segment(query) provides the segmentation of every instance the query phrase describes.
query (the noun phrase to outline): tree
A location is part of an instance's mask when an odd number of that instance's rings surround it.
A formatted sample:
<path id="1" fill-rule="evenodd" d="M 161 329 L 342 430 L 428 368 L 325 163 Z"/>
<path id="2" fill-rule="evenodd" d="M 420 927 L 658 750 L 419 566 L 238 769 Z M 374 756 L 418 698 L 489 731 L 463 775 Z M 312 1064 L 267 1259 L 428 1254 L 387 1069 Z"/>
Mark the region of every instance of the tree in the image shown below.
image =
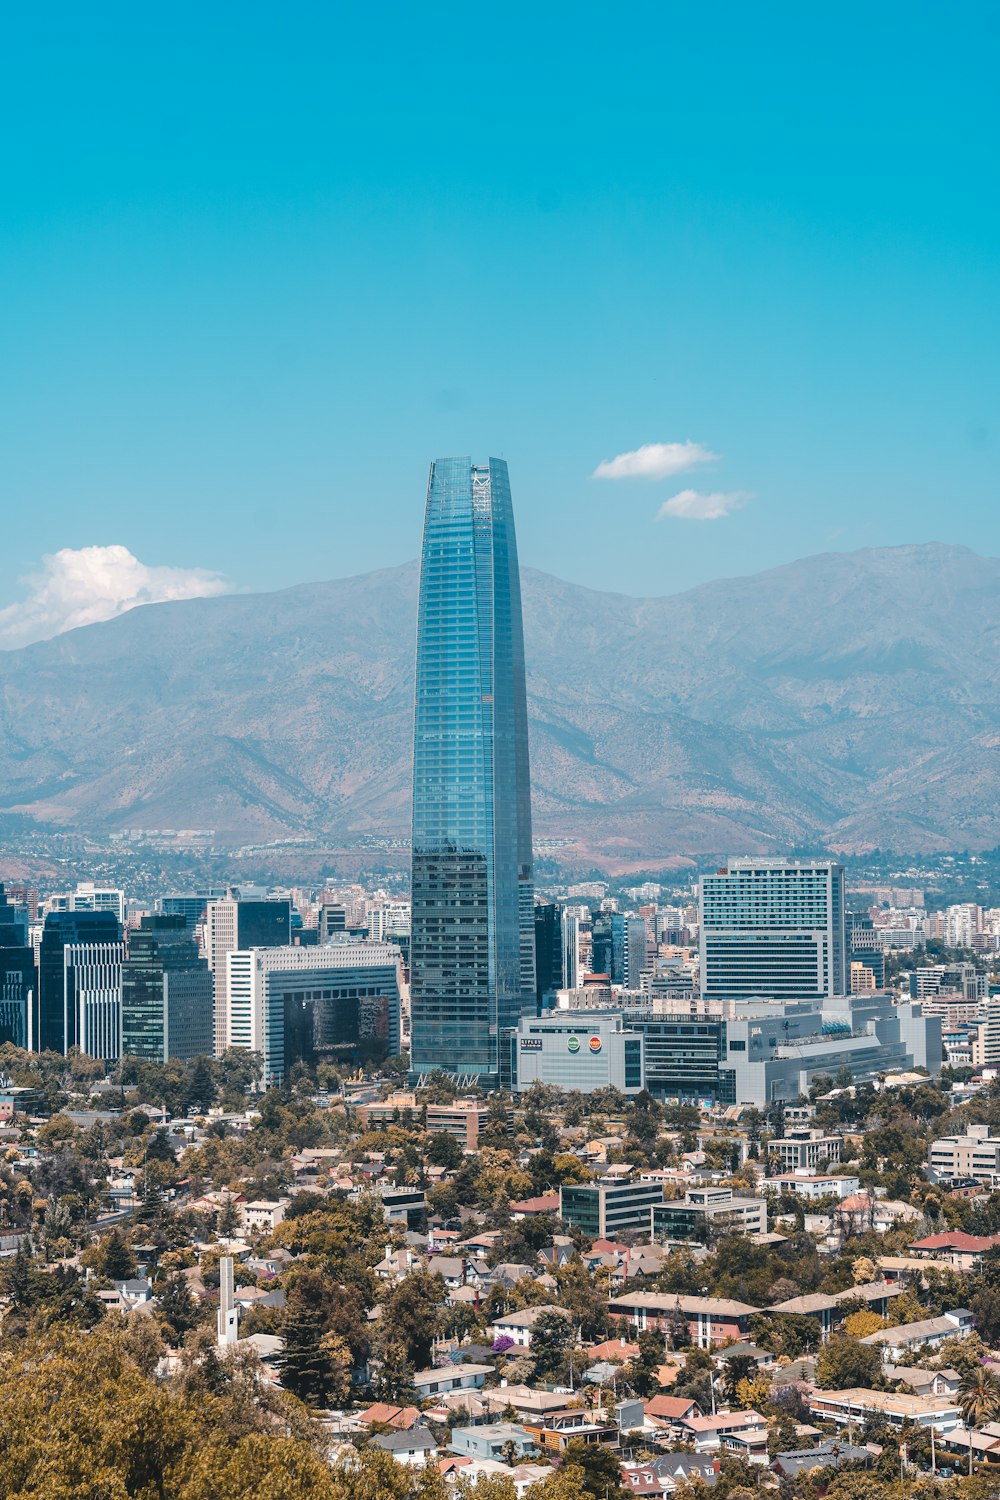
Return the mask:
<path id="1" fill-rule="evenodd" d="M 174 1274 L 168 1278 L 163 1288 L 157 1297 L 157 1307 L 162 1322 L 171 1330 L 175 1342 L 179 1342 L 185 1334 L 195 1327 L 198 1320 L 198 1310 L 187 1279 L 182 1274 Z"/>
<path id="2" fill-rule="evenodd" d="M 135 1255 L 117 1227 L 100 1242 L 96 1259 L 96 1268 L 100 1274 L 112 1281 L 122 1281 L 135 1277 L 138 1268 Z"/>
<path id="3" fill-rule="evenodd" d="M 437 1330 L 439 1309 L 444 1299 L 444 1285 L 441 1277 L 432 1275 L 425 1271 L 416 1271 L 402 1279 L 383 1302 L 382 1325 L 386 1332 L 388 1341 L 399 1344 L 405 1352 L 405 1356 L 415 1369 L 425 1368 L 430 1362 L 433 1340 Z"/>
<path id="4" fill-rule="evenodd" d="M 881 1381 L 882 1356 L 879 1346 L 868 1345 L 848 1336 L 839 1336 L 832 1339 L 823 1347 L 816 1364 L 816 1384 L 820 1389 L 837 1390 L 852 1388 L 875 1388 Z"/>
<path id="5" fill-rule="evenodd" d="M 427 1163 L 455 1171 L 462 1163 L 465 1154 L 454 1136 L 439 1130 L 430 1136 L 426 1154 Z"/>
<path id="6" fill-rule="evenodd" d="M 574 1328 L 567 1314 L 559 1311 L 547 1311 L 540 1314 L 531 1330 L 530 1352 L 535 1363 L 536 1377 L 543 1380 L 554 1375 L 559 1371 L 566 1353 L 574 1343 Z"/>
<path id="7" fill-rule="evenodd" d="M 281 1359 L 282 1382 L 286 1388 L 308 1405 L 327 1405 L 329 1394 L 335 1383 L 335 1372 L 330 1347 L 324 1343 L 323 1319 L 314 1302 L 299 1288 L 293 1285 L 289 1295 L 282 1327 L 284 1349 Z"/>
<path id="8" fill-rule="evenodd" d="M 580 1469 L 582 1476 L 581 1486 L 584 1494 L 591 1496 L 596 1500 L 624 1500 L 627 1492 L 623 1483 L 619 1455 L 604 1443 L 589 1443 L 580 1438 L 570 1439 L 564 1451 L 560 1469 L 564 1467 Z"/>
<path id="9" fill-rule="evenodd" d="M 185 1097 L 186 1109 L 204 1114 L 209 1110 L 217 1097 L 218 1089 L 211 1062 L 207 1057 L 199 1056 L 194 1062 L 188 1079 Z"/>
<path id="10" fill-rule="evenodd" d="M 972 1473 L 973 1454 L 972 1435 L 973 1430 L 1000 1417 L 1000 1381 L 994 1371 L 981 1365 L 964 1375 L 958 1389 L 958 1401 L 964 1422 L 969 1430 L 969 1473 Z"/>

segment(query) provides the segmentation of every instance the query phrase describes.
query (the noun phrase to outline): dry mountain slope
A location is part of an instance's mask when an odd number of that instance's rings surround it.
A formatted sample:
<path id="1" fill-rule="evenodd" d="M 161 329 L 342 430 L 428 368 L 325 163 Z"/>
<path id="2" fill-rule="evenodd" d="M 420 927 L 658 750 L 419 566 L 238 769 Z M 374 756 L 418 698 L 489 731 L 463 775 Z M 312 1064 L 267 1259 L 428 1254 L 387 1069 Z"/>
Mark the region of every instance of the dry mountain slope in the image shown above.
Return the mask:
<path id="1" fill-rule="evenodd" d="M 819 556 L 747 578 L 717 582 L 666 598 L 640 599 L 595 592 L 528 570 L 524 582 L 536 830 L 578 836 L 594 851 L 612 854 L 776 848 L 820 838 L 855 847 L 873 843 L 900 848 L 990 847 L 1000 842 L 1000 561 L 948 546 L 914 546 Z M 153 606 L 14 652 L 0 653 L 0 805 L 87 828 L 210 827 L 233 837 L 406 830 L 408 810 L 416 567 L 406 567 L 259 596 L 234 596 Z"/>

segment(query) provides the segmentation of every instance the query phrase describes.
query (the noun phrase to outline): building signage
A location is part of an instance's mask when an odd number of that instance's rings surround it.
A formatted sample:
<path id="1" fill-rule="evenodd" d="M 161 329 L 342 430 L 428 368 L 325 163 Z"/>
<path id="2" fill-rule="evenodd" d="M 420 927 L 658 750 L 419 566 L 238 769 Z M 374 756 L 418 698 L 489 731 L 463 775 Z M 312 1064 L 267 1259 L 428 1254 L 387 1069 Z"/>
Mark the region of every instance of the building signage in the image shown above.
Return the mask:
<path id="1" fill-rule="evenodd" d="M 580 1041 L 578 1036 L 572 1035 L 568 1038 L 567 1044 L 568 1050 L 572 1053 L 578 1052 L 580 1047 Z"/>
<path id="2" fill-rule="evenodd" d="M 589 1044 L 589 1048 L 592 1053 L 597 1053 L 601 1051 L 602 1044 L 600 1036 L 594 1035 L 590 1037 Z"/>
<path id="3" fill-rule="evenodd" d="M 520 1038 L 520 1050 L 525 1051 L 538 1051 L 542 1050 L 544 1040 L 540 1037 L 529 1037 Z"/>

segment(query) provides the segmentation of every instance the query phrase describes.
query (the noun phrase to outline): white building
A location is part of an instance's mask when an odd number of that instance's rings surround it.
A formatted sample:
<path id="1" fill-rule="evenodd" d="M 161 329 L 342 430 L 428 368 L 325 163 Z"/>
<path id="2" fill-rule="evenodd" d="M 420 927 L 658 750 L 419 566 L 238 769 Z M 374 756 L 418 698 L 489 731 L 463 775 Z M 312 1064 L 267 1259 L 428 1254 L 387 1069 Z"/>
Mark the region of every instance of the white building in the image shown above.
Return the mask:
<path id="1" fill-rule="evenodd" d="M 120 942 L 67 944 L 63 950 L 64 976 L 63 990 L 64 1004 L 63 1031 L 66 1050 L 75 1040 L 81 1051 L 92 1057 L 109 1062 L 119 1059 L 121 1048 L 122 995 L 122 967 L 125 956 L 125 943 Z"/>
<path id="2" fill-rule="evenodd" d="M 112 911 L 117 917 L 119 922 L 124 925 L 125 913 L 125 893 L 121 889 L 97 886 L 92 882 L 79 882 L 76 887 L 75 891 L 51 894 L 45 903 L 45 912 L 72 911 Z"/>
<path id="3" fill-rule="evenodd" d="M 264 1060 L 264 1079 L 269 1083 L 283 1081 L 287 1057 L 286 1036 L 290 1014 L 300 1020 L 320 1049 L 342 1047 L 367 1035 L 381 1036 L 382 1012 L 386 1031 L 384 1041 L 389 1055 L 399 1052 L 400 951 L 394 944 L 341 938 L 319 946 L 236 949 L 225 954 L 227 1021 L 224 1045 L 258 1052 Z"/>

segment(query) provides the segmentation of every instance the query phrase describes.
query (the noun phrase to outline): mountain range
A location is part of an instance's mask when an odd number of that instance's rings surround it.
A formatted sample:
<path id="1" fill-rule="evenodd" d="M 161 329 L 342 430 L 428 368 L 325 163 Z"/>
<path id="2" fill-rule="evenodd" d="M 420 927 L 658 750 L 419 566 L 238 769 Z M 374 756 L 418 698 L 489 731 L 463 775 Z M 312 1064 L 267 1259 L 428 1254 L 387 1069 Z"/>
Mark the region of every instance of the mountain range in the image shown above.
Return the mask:
<path id="1" fill-rule="evenodd" d="M 925 851 L 1000 845 L 1000 561 L 951 545 L 927 545 L 824 554 L 750 576 L 646 600 L 599 592 L 527 569 L 523 576 L 535 835 L 572 838 L 594 862 L 651 860 L 675 853 L 784 851 L 797 845 Z M 239 594 L 149 606 L 0 656 L 0 806 L 49 824 L 107 833 L 123 828 L 213 828 L 220 840 L 406 833 L 408 823 L 417 566 L 412 565 L 260 595 Z"/>

